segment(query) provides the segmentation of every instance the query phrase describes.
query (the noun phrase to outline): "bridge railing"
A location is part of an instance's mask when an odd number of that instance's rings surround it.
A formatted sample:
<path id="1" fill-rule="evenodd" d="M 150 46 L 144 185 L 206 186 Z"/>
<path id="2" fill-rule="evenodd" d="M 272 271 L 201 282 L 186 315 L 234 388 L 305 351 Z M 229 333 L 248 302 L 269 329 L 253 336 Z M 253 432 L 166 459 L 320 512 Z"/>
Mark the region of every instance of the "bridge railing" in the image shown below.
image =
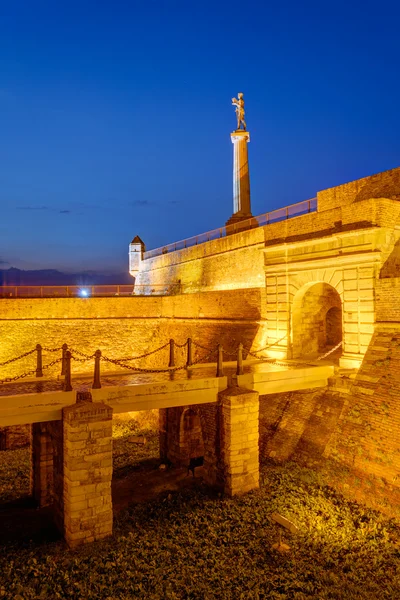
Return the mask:
<path id="1" fill-rule="evenodd" d="M 18 380 L 31 376 L 42 378 L 45 371 L 58 364 L 61 366 L 61 374 L 64 378 L 63 390 L 72 391 L 71 374 L 71 365 L 72 361 L 83 363 L 94 361 L 93 389 L 101 388 L 100 369 L 101 361 L 114 365 L 134 373 L 172 373 L 190 368 L 201 363 L 216 364 L 216 377 L 222 377 L 224 357 L 232 360 L 236 358 L 238 375 L 243 374 L 243 353 L 252 358 L 277 365 L 287 365 L 286 362 L 279 361 L 260 354 L 266 350 L 277 346 L 287 337 L 286 336 L 264 347 L 253 351 L 235 340 L 230 340 L 237 345 L 234 351 L 225 350 L 221 344 L 210 348 L 198 343 L 190 338 L 180 344 L 171 339 L 163 345 L 155 349 L 141 355 L 131 357 L 115 358 L 107 357 L 98 349 L 92 354 L 88 354 L 64 344 L 60 347 L 54 348 L 45 347 L 38 343 L 34 348 L 16 357 L 11 358 L 0 363 L 0 368 L 34 354 L 36 358 L 35 364 L 29 370 L 12 377 L 0 378 L 0 384 L 12 383 Z M 143 359 L 160 352 L 168 348 L 168 365 L 155 368 L 140 367 L 129 363 Z M 176 365 L 176 348 L 185 350 L 186 358 L 184 364 Z M 51 353 L 55 357 L 44 365 L 43 354 Z M 196 350 L 197 357 L 193 358 Z"/>
<path id="2" fill-rule="evenodd" d="M 116 297 L 148 295 L 164 295 L 172 293 L 176 293 L 181 290 L 175 288 L 180 284 L 144 285 L 136 285 L 132 283 L 131 285 L 97 285 L 91 286 L 84 285 L 62 286 L 16 286 L 0 285 L 0 298 L 42 298 L 79 297 L 83 298 L 88 297 Z"/>
<path id="3" fill-rule="evenodd" d="M 285 220 L 298 216 L 317 211 L 317 199 L 314 198 L 279 209 L 254 217 L 216 229 L 204 233 L 145 252 L 143 256 L 144 260 L 164 254 L 190 247 L 206 242 L 225 237 L 232 234 L 263 226 Z"/>

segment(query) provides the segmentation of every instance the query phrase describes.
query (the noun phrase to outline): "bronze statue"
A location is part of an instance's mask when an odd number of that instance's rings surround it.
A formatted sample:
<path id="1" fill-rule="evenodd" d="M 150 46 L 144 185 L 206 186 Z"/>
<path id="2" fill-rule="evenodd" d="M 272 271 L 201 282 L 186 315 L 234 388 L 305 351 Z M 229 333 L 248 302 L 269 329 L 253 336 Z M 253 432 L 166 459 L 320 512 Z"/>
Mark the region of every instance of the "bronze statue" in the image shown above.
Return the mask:
<path id="1" fill-rule="evenodd" d="M 244 115 L 245 113 L 244 108 L 244 104 L 243 93 L 238 93 L 238 99 L 234 98 L 232 98 L 232 105 L 236 105 L 237 126 L 237 130 L 241 130 L 241 125 L 243 125 L 243 130 L 246 130 L 246 123 L 244 119 Z"/>

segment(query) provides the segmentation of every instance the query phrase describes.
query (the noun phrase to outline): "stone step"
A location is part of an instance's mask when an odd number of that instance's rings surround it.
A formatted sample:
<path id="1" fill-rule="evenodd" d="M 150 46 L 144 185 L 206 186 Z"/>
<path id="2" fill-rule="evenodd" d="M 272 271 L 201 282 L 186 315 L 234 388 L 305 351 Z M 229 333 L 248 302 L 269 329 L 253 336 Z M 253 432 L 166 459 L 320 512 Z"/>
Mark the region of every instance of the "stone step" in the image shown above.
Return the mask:
<path id="1" fill-rule="evenodd" d="M 335 391 L 349 394 L 355 378 L 355 373 L 352 373 L 348 375 L 340 375 L 336 374 L 328 378 L 328 389 L 331 391 Z"/>

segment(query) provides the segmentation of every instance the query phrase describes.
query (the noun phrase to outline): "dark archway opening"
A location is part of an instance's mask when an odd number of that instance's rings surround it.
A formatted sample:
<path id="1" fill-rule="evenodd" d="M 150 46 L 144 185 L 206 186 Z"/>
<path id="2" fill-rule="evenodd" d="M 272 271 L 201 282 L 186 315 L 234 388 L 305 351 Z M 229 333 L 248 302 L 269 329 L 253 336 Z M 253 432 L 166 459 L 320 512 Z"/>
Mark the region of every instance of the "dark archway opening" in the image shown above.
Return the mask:
<path id="1" fill-rule="evenodd" d="M 314 359 L 324 354 L 339 344 L 342 340 L 343 333 L 342 322 L 342 302 L 339 294 L 333 286 L 323 282 L 320 282 L 306 286 L 298 292 L 293 303 L 292 320 L 293 342 L 293 358 L 305 358 Z M 341 352 L 340 347 L 335 354 L 335 359 Z"/>

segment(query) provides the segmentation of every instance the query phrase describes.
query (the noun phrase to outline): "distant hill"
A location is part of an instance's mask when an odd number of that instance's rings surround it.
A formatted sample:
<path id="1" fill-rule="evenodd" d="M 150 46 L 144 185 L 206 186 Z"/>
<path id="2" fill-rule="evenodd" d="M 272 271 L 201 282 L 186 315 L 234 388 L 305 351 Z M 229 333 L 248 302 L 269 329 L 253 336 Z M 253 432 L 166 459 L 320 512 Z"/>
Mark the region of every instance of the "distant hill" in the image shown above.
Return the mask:
<path id="1" fill-rule="evenodd" d="M 15 268 L 0 270 L 0 285 L 15 286 L 35 286 L 58 285 L 62 286 L 71 285 L 110 285 L 117 284 L 121 285 L 128 284 L 132 284 L 135 280 L 126 272 L 116 273 L 107 275 L 92 271 L 77 273 L 64 273 L 53 269 L 35 270 L 22 270 Z"/>

